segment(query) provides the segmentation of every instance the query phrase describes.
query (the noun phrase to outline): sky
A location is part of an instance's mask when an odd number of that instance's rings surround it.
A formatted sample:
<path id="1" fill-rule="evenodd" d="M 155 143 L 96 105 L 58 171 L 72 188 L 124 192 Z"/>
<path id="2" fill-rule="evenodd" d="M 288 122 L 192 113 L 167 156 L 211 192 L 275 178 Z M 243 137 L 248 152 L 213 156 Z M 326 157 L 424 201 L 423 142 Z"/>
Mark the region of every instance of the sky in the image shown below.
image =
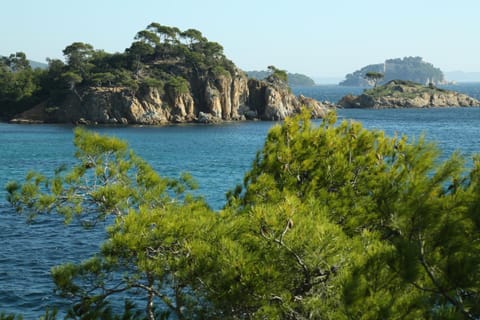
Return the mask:
<path id="1" fill-rule="evenodd" d="M 210 40 L 221 44 L 227 57 L 243 70 L 265 70 L 270 65 L 295 73 L 302 73 L 315 78 L 340 78 L 368 64 L 381 63 L 386 59 L 417 55 L 444 71 L 480 72 L 480 41 L 478 41 L 480 0 L 404 0 L 400 1 L 378 0 L 179 0 L 17 0 L 2 1 L 0 17 L 0 55 L 7 55 L 19 51 L 26 52 L 28 59 L 43 62 L 48 58 L 63 58 L 62 51 L 66 46 L 74 42 L 85 42 L 108 52 L 122 52 L 133 42 L 135 34 L 153 22 L 185 30 L 191 28 L 199 30 Z"/>

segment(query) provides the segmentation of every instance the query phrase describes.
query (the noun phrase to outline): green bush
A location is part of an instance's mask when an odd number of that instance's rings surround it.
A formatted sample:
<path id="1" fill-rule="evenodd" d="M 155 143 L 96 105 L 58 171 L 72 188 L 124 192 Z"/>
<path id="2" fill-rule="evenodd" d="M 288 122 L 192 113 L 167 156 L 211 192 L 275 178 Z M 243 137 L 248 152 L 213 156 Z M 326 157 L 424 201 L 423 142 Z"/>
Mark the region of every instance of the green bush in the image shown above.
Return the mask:
<path id="1" fill-rule="evenodd" d="M 190 90 L 188 81 L 184 78 L 180 76 L 174 76 L 167 80 L 167 81 L 165 85 L 165 91 L 176 95 L 181 94 L 185 94 L 189 92 Z"/>

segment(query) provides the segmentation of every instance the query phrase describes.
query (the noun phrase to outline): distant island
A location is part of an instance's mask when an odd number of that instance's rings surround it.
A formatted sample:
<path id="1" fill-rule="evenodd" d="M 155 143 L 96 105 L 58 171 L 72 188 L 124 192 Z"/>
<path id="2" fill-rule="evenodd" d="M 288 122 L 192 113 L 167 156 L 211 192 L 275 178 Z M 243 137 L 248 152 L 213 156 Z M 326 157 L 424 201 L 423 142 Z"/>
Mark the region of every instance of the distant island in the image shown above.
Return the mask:
<path id="1" fill-rule="evenodd" d="M 303 74 L 295 73 L 287 73 L 289 86 L 315 86 L 315 81 L 311 78 Z M 263 70 L 265 71 L 246 71 L 247 74 L 249 78 L 251 78 L 261 80 L 268 78 L 271 74 L 271 72 L 269 71 Z"/>
<path id="2" fill-rule="evenodd" d="M 20 123 L 43 123 L 47 122 L 93 124 L 152 124 L 194 122 L 208 123 L 249 119 L 280 120 L 301 111 L 303 106 L 309 108 L 313 118 L 322 117 L 331 106 L 302 96 L 294 97 L 287 83 L 287 73 L 270 65 L 270 75 L 264 80 L 248 79 L 246 74 L 224 55 L 222 46 L 205 38 L 200 31 L 193 29 L 182 31 L 175 27 L 152 23 L 146 29 L 138 32 L 132 44 L 122 53 L 108 53 L 102 50 L 96 50 L 88 43 L 74 42 L 62 50 L 66 60 L 50 59 L 46 69 L 33 68 L 25 54 L 20 51 L 0 59 L 0 117 L 4 120 Z"/>
<path id="3" fill-rule="evenodd" d="M 456 92 L 435 87 L 433 84 L 426 86 L 409 81 L 399 80 L 392 80 L 386 84 L 364 91 L 364 93 L 358 96 L 349 95 L 342 98 L 338 103 L 340 107 L 347 108 L 371 108 L 375 109 L 398 108 L 419 108 L 442 107 L 480 107 L 480 101 L 467 95 Z"/>
<path id="4" fill-rule="evenodd" d="M 338 84 L 342 86 L 350 86 L 367 87 L 372 86 L 372 82 L 366 78 L 366 74 L 370 72 L 377 72 L 383 74 L 383 79 L 377 84 L 385 84 L 392 80 L 401 80 L 410 81 L 427 85 L 431 83 L 435 85 L 444 84 L 446 83 L 444 75 L 440 69 L 433 66 L 433 64 L 423 61 L 423 58 L 419 57 L 403 57 L 405 58 L 389 59 L 382 63 L 368 65 L 350 74 L 347 74 L 344 80 Z"/>

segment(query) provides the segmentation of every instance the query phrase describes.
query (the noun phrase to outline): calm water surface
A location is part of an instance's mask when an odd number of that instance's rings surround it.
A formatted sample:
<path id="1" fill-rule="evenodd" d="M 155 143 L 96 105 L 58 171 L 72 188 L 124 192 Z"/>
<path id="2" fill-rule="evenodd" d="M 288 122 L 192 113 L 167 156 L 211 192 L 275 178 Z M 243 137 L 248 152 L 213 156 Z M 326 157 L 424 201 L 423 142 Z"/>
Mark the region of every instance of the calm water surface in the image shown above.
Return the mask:
<path id="1" fill-rule="evenodd" d="M 46 306 L 54 304 L 64 309 L 69 305 L 55 297 L 49 273 L 52 267 L 61 263 L 85 259 L 97 250 L 104 237 L 102 225 L 97 231 L 85 231 L 75 225 L 65 227 L 60 218 L 53 216 L 40 217 L 31 224 L 27 224 L 24 218 L 15 214 L 6 202 L 3 187 L 8 181 L 14 179 L 21 180 L 30 169 L 51 173 L 56 166 L 73 162 L 72 127 L 61 125 L 17 125 L 0 123 L 0 231 L 0 311 L 22 313 L 26 319 L 37 318 L 43 314 Z M 267 122 L 244 122 L 211 126 L 207 125 L 186 125 L 155 127 L 96 127 L 92 129 L 101 133 L 115 136 L 127 140 L 133 149 L 163 175 L 176 176 L 185 171 L 190 172 L 199 183 L 199 191 L 213 208 L 218 209 L 224 204 L 225 192 L 241 183 L 257 152 L 262 146 L 268 130 L 275 123 Z M 417 137 L 424 133 L 430 140 L 436 140 L 446 156 L 455 150 L 459 150 L 467 156 L 480 151 L 480 108 L 453 108 L 449 109 L 401 110 L 338 110 L 340 119 L 356 119 L 369 128 L 385 130 L 389 134 L 406 134 Z M 309 89 L 297 88 L 296 92 L 322 99 L 336 101 L 346 92 L 358 93 L 360 89 L 340 88 L 336 86 L 323 86 Z M 480 84 L 470 84 L 459 88 L 478 98 L 480 94 Z"/>

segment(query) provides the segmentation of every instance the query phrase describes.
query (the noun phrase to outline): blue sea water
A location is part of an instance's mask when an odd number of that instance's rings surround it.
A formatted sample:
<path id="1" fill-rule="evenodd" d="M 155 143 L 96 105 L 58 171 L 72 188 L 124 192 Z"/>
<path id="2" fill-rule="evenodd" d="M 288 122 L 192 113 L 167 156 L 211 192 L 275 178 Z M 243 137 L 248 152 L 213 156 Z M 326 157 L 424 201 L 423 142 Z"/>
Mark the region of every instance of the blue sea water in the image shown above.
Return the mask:
<path id="1" fill-rule="evenodd" d="M 97 231 L 86 231 L 77 225 L 64 226 L 62 220 L 56 216 L 39 217 L 28 225 L 24 216 L 18 216 L 6 202 L 3 187 L 9 180 L 21 180 L 29 170 L 35 170 L 50 174 L 56 166 L 73 162 L 72 125 L 20 125 L 0 123 L 0 312 L 23 314 L 26 319 L 37 318 L 43 314 L 46 306 L 56 305 L 65 310 L 69 303 L 55 296 L 49 270 L 54 266 L 66 262 L 74 262 L 87 258 L 97 250 L 104 237 L 102 225 Z M 97 132 L 118 137 L 128 141 L 132 149 L 146 160 L 163 175 L 176 177 L 182 172 L 190 172 L 200 185 L 199 192 L 213 208 L 220 209 L 224 203 L 226 192 L 242 182 L 245 172 L 249 169 L 257 151 L 261 149 L 266 133 L 276 123 L 268 122 L 244 122 L 215 125 L 179 125 L 156 127 L 93 127 Z M 338 110 L 338 118 L 359 120 L 365 127 L 384 130 L 391 135 L 395 133 L 418 137 L 424 133 L 429 140 L 435 140 L 446 156 L 457 150 L 468 156 L 480 151 L 480 108 L 449 108 L 445 109 Z M 363 89 L 332 86 L 319 86 L 310 88 L 294 88 L 294 92 L 322 100 L 338 101 L 346 93 L 358 94 Z M 456 85 L 453 90 L 464 92 L 480 99 L 480 83 Z"/>

